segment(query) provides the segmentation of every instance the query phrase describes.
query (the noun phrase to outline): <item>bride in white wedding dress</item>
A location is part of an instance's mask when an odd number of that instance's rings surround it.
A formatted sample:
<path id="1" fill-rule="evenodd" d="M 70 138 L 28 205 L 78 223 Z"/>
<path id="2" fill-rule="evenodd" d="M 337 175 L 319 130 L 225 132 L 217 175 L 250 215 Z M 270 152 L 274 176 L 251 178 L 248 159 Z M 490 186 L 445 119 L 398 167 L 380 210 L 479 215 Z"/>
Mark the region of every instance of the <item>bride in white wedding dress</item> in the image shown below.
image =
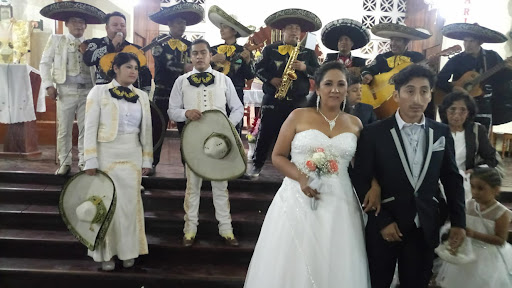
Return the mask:
<path id="1" fill-rule="evenodd" d="M 317 108 L 304 108 L 294 110 L 282 126 L 272 156 L 273 164 L 286 176 L 266 215 L 245 281 L 245 288 L 337 288 L 341 287 L 362 288 L 370 287 L 370 282 L 363 230 L 362 212 L 358 201 L 353 191 L 347 168 L 356 150 L 358 135 L 362 126 L 359 119 L 341 111 L 340 106 L 347 92 L 347 70 L 338 62 L 330 62 L 320 67 L 315 76 L 318 97 Z M 291 162 L 287 157 L 291 154 Z"/>

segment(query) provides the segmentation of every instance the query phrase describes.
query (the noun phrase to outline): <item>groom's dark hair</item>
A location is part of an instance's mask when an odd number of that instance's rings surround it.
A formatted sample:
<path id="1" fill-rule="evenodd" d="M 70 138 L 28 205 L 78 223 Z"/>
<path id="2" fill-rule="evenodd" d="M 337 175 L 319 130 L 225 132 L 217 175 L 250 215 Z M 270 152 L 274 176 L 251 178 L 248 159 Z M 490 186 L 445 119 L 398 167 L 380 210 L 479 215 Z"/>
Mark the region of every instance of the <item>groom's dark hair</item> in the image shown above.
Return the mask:
<path id="1" fill-rule="evenodd" d="M 391 78 L 391 82 L 395 85 L 395 91 L 399 91 L 401 87 L 405 85 L 410 82 L 414 78 L 426 78 L 429 82 L 431 90 L 434 86 L 436 81 L 436 76 L 434 72 L 428 67 L 424 65 L 416 64 L 412 64 L 407 67 L 396 74 Z"/>

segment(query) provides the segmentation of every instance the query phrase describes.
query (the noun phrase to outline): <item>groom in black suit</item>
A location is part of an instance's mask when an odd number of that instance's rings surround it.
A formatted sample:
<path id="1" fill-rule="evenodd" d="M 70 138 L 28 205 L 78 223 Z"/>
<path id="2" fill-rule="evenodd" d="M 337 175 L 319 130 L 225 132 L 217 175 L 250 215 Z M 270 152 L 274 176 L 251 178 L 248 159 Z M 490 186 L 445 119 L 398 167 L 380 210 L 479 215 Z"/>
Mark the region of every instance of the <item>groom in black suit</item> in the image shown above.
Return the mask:
<path id="1" fill-rule="evenodd" d="M 455 251 L 464 241 L 465 229 L 464 192 L 462 178 L 458 172 L 455 161 L 454 142 L 448 126 L 426 118 L 423 113 L 431 99 L 431 88 L 434 87 L 435 77 L 432 71 L 421 65 L 412 64 L 394 76 L 395 90 L 393 98 L 399 105 L 397 112 L 389 118 L 365 127 L 362 132 L 358 143 L 352 180 L 360 199 L 376 195 L 366 195 L 370 188 L 372 178 L 376 179 L 381 187 L 382 208 L 379 215 L 370 212 L 366 230 L 366 242 L 372 286 L 373 288 L 390 287 L 397 262 L 399 267 L 400 288 L 426 288 L 432 274 L 433 250 L 439 243 L 440 213 L 440 194 L 437 181 L 441 180 L 445 191 L 449 215 L 452 226 L 449 237 L 451 248 Z"/>

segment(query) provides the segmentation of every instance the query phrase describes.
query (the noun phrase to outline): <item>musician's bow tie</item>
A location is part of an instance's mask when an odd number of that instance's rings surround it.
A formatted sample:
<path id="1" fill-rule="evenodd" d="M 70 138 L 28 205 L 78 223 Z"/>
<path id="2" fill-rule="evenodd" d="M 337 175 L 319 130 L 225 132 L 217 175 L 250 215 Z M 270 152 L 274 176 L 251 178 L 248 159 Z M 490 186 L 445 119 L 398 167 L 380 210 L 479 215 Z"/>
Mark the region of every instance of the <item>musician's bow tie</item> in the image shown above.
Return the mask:
<path id="1" fill-rule="evenodd" d="M 209 86 L 209 85 L 214 83 L 214 79 L 215 77 L 212 73 L 208 72 L 199 72 L 201 73 L 196 73 L 191 75 L 187 78 L 191 86 L 198 87 L 202 84 L 205 86 Z"/>
<path id="2" fill-rule="evenodd" d="M 170 39 L 168 42 L 168 43 L 172 50 L 176 50 L 176 47 L 179 51 L 183 52 L 187 50 L 188 46 L 179 39 Z"/>
<path id="3" fill-rule="evenodd" d="M 138 99 L 139 96 L 129 88 L 127 87 L 122 86 L 118 86 L 113 88 L 109 89 L 109 91 L 112 97 L 118 99 L 123 99 L 123 98 L 127 101 L 132 103 L 136 103 Z"/>
<path id="4" fill-rule="evenodd" d="M 287 54 L 291 55 L 295 48 L 295 46 L 289 45 L 282 45 L 278 46 L 278 51 L 281 55 L 285 55 Z"/>
<path id="5" fill-rule="evenodd" d="M 221 45 L 217 48 L 217 52 L 220 54 L 226 54 L 226 56 L 230 56 L 235 52 L 236 48 L 234 45 Z"/>

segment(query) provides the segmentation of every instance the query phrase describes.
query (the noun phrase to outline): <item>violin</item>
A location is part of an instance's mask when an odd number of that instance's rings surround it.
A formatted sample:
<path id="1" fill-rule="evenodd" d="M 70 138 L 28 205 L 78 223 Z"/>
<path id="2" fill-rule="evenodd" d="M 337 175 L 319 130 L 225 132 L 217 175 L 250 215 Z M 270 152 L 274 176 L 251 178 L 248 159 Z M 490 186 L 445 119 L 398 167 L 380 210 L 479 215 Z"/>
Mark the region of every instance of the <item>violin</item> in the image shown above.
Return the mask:
<path id="1" fill-rule="evenodd" d="M 147 60 L 144 53 L 149 50 L 155 46 L 167 41 L 172 38 L 171 34 L 161 38 L 153 41 L 149 44 L 141 48 L 140 49 L 133 45 L 128 45 L 123 48 L 122 51 L 111 53 L 106 54 L 100 58 L 99 65 L 100 69 L 106 74 L 112 67 L 114 59 L 117 54 L 122 52 L 135 54 L 138 57 L 141 67 L 147 65 Z"/>

